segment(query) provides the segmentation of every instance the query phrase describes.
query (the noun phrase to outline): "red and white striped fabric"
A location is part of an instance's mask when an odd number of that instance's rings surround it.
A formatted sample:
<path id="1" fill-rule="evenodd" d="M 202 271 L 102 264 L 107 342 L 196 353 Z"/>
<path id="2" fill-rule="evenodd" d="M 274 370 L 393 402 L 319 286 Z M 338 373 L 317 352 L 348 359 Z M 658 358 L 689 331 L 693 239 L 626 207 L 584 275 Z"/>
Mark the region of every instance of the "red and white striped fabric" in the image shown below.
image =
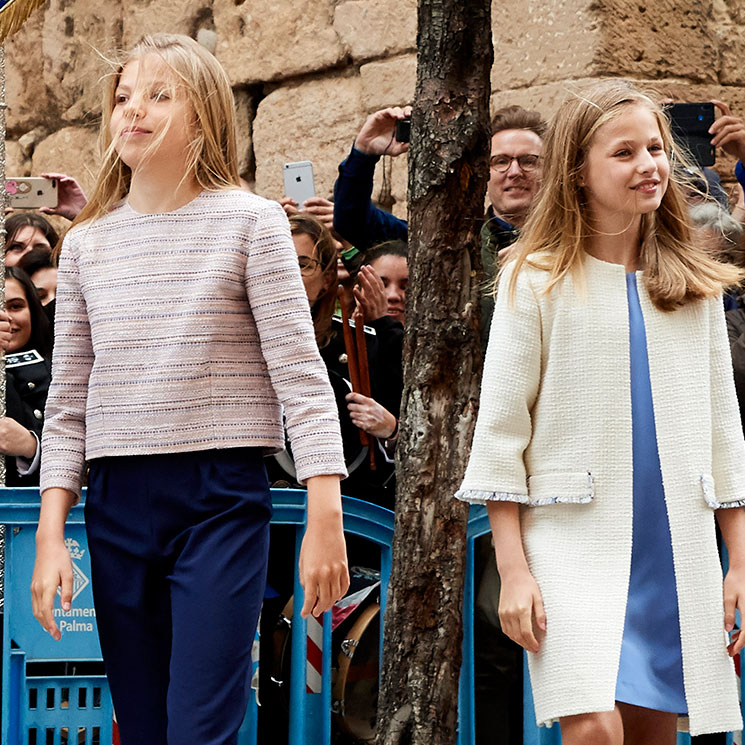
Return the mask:
<path id="1" fill-rule="evenodd" d="M 323 644 L 323 616 L 319 619 L 310 614 L 306 620 L 306 655 L 307 659 L 306 670 L 306 693 L 320 693 L 322 689 L 322 680 L 323 660 L 322 656 Z"/>

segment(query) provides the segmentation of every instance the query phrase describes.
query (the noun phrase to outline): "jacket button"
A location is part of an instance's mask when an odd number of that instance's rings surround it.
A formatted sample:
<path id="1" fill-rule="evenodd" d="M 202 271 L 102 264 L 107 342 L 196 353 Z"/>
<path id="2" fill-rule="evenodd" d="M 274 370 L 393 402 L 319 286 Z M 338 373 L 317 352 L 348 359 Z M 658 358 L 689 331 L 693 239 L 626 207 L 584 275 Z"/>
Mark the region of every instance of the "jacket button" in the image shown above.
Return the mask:
<path id="1" fill-rule="evenodd" d="M 27 385 L 28 389 L 32 390 L 36 387 L 34 383 L 32 382 L 28 382 Z"/>
<path id="2" fill-rule="evenodd" d="M 348 357 L 346 353 L 342 353 L 339 357 L 338 359 L 340 363 L 345 364 L 348 362 Z"/>
<path id="3" fill-rule="evenodd" d="M 43 414 L 39 409 L 35 409 L 34 412 L 34 416 L 39 420 L 41 420 L 43 418 Z"/>

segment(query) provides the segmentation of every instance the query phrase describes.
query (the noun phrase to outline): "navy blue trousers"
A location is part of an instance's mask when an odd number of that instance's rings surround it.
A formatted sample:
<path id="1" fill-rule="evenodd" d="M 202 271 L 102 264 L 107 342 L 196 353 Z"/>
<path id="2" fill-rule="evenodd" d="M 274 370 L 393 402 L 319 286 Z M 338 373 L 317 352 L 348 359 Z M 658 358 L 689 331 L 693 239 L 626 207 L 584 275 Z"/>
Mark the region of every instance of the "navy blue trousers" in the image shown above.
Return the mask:
<path id="1" fill-rule="evenodd" d="M 250 692 L 251 651 L 264 592 L 271 511 L 269 487 L 260 450 L 243 448 L 161 455 L 103 458 L 92 461 L 85 512 L 91 562 L 93 592 L 102 651 L 123 745 L 230 745 L 235 744 Z"/>

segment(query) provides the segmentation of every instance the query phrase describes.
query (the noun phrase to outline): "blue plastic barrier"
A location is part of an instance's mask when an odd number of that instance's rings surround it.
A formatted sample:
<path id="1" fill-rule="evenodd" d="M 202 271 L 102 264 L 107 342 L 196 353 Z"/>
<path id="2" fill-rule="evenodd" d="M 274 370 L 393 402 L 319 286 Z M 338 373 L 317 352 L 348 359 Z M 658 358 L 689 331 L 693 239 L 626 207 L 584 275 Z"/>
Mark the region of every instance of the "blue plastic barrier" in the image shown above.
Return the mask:
<path id="1" fill-rule="evenodd" d="M 84 665 L 101 661 L 90 584 L 90 567 L 84 530 L 82 504 L 72 508 L 66 531 L 75 573 L 73 612 L 65 614 L 57 607 L 55 614 L 62 631 L 62 641 L 54 642 L 32 617 L 29 587 L 33 568 L 35 548 L 34 537 L 40 509 L 37 489 L 1 489 L 0 494 L 0 524 L 6 524 L 6 578 L 2 657 L 2 715 L 1 742 L 5 745 L 62 745 L 69 743 L 108 745 L 112 740 L 112 708 L 105 676 L 81 671 Z M 325 614 L 323 630 L 323 672 L 321 693 L 309 693 L 306 689 L 306 621 L 300 617 L 303 593 L 296 574 L 292 623 L 289 734 L 289 745 L 328 745 L 331 741 L 331 663 L 332 659 L 330 614 Z M 473 614 L 474 592 L 474 540 L 490 531 L 484 507 L 470 508 L 467 537 L 467 567 L 464 591 L 463 663 L 460 680 L 458 745 L 472 745 L 475 739 L 474 712 Z M 372 504 L 344 496 L 343 501 L 345 531 L 373 542 L 381 549 L 381 619 L 383 615 L 390 572 L 393 512 Z M 305 524 L 305 491 L 272 489 L 273 524 L 295 525 L 296 565 Z M 527 665 L 524 678 L 523 745 L 560 745 L 561 738 L 558 726 L 538 729 L 535 722 Z M 239 745 L 256 745 L 258 708 L 252 695 L 239 738 Z M 688 745 L 690 738 L 681 733 L 677 745 Z M 49 671 L 49 663 L 65 664 L 64 669 Z"/>
<path id="2" fill-rule="evenodd" d="M 38 489 L 3 489 L 0 504 L 0 523 L 5 524 L 5 589 L 2 658 L 2 744 L 7 745 L 46 745 L 111 743 L 113 713 L 106 679 L 103 671 L 90 583 L 90 567 L 81 504 L 72 509 L 66 531 L 66 541 L 72 557 L 74 574 L 73 609 L 67 613 L 55 608 L 55 616 L 62 633 L 61 642 L 54 641 L 33 618 L 29 591 L 35 558 L 35 535 L 39 509 Z M 83 668 L 98 668 L 97 674 L 76 674 Z"/>

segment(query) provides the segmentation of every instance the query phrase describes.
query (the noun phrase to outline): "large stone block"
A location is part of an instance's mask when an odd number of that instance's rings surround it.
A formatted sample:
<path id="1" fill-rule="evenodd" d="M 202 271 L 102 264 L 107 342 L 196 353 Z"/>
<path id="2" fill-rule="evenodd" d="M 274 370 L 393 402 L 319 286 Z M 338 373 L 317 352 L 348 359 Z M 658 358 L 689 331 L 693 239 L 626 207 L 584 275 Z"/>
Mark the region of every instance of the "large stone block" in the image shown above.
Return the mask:
<path id="1" fill-rule="evenodd" d="M 102 88 L 98 81 L 111 71 L 110 58 L 121 45 L 122 5 L 94 3 L 89 0 L 52 0 L 45 10 L 44 23 L 40 40 L 44 63 L 43 74 L 46 90 L 53 95 L 60 114 L 71 122 L 81 122 L 100 113 L 101 95 Z"/>
<path id="2" fill-rule="evenodd" d="M 493 93 L 490 100 L 490 110 L 493 115 L 501 107 L 511 105 L 519 105 L 525 108 L 538 111 L 548 121 L 562 101 L 583 87 L 592 83 L 595 79 L 587 77 L 574 80 L 564 80 L 546 84 L 512 90 L 500 90 Z"/>
<path id="3" fill-rule="evenodd" d="M 717 82 L 718 59 L 716 31 L 712 20 L 712 0 L 614 0 L 601 5 L 603 39 L 596 51 L 596 62 L 594 74 L 603 75 L 642 77 L 653 79 L 673 77 L 699 83 Z"/>
<path id="4" fill-rule="evenodd" d="M 401 106 L 412 103 L 414 96 L 416 81 L 416 54 L 411 54 L 394 57 L 390 59 L 368 63 L 360 66 L 363 105 L 369 113 L 391 106 Z"/>
<path id="5" fill-rule="evenodd" d="M 235 120 L 238 160 L 238 170 L 242 177 L 250 176 L 254 166 L 253 151 L 251 131 L 253 118 L 255 114 L 255 107 L 250 93 L 243 89 L 234 90 L 235 102 Z"/>
<path id="6" fill-rule="evenodd" d="M 405 154 L 394 158 L 390 157 L 381 158 L 375 170 L 372 200 L 378 204 L 387 196 L 392 199 L 392 205 L 381 204 L 384 208 L 388 209 L 398 217 L 406 220 L 407 214 L 408 156 Z"/>
<path id="7" fill-rule="evenodd" d="M 280 4 L 273 0 L 215 0 L 213 7 L 214 22 L 217 35 L 216 55 L 225 68 L 233 84 L 271 81 L 335 67 L 342 59 L 345 53 L 332 24 L 332 8 L 329 0 L 296 0 Z"/>
<path id="8" fill-rule="evenodd" d="M 339 163 L 346 155 L 365 117 L 362 104 L 360 77 L 331 77 L 310 81 L 300 85 L 279 87 L 260 102 L 253 124 L 253 142 L 256 161 L 256 192 L 272 199 L 280 199 L 284 194 L 282 169 L 285 162 L 312 160 L 317 194 L 327 198 L 331 197 Z"/>
<path id="9" fill-rule="evenodd" d="M 171 0 L 130 0 L 122 19 L 122 45 L 125 50 L 135 45 L 144 35 L 159 32 L 183 34 L 195 37 L 200 28 L 213 26 L 210 0 L 182 0 L 176 4 Z"/>
<path id="10" fill-rule="evenodd" d="M 31 176 L 31 159 L 27 157 L 22 147 L 17 141 L 11 140 L 7 140 L 5 144 L 5 169 L 6 177 L 21 176 Z"/>
<path id="11" fill-rule="evenodd" d="M 6 74 L 7 128 L 9 136 L 17 137 L 40 124 L 49 130 L 56 127 L 58 118 L 55 98 L 46 90 L 43 79 L 44 58 L 41 47 L 41 39 L 44 20 L 44 8 L 36 10 L 25 24 L 23 28 L 5 42 Z"/>
<path id="12" fill-rule="evenodd" d="M 745 55 L 745 27 L 728 25 L 720 28 L 719 35 L 720 68 L 719 81 L 724 84 L 733 85 L 745 85 L 745 71 L 743 67 L 743 59 Z"/>
<path id="13" fill-rule="evenodd" d="M 494 62 L 491 78 L 493 91 L 542 84 L 569 78 L 591 75 L 595 61 L 595 52 L 601 41 L 601 17 L 593 0 L 556 0 L 549 2 L 542 0 L 505 0 L 492 3 L 492 26 L 494 49 Z"/>
<path id="14" fill-rule="evenodd" d="M 80 184 L 86 194 L 90 194 L 94 185 L 100 162 L 97 145 L 97 134 L 93 130 L 82 127 L 68 127 L 59 130 L 37 144 L 32 155 L 32 171 L 35 175 L 44 172 L 60 172 L 74 177 Z"/>
<path id="15" fill-rule="evenodd" d="M 343 43 L 356 61 L 361 61 L 416 50 L 417 6 L 416 0 L 346 0 L 336 5 L 333 25 Z"/>

